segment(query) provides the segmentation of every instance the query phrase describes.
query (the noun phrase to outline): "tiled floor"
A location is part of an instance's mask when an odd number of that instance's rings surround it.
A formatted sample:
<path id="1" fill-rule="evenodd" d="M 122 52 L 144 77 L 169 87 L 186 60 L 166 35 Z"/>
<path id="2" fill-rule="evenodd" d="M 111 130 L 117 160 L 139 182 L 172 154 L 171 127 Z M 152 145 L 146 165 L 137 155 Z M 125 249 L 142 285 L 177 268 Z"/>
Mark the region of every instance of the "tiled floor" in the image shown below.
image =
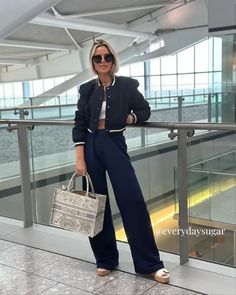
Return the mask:
<path id="1" fill-rule="evenodd" d="M 95 269 L 94 258 L 87 237 L 77 234 L 41 225 L 34 225 L 28 228 L 24 228 L 22 222 L 11 219 L 0 217 L 0 295 L 23 295 L 21 294 L 34 295 L 40 294 L 47 295 L 54 294 L 58 295 L 91 294 L 120 294 L 125 295 L 140 294 L 153 295 L 155 294 L 180 295 L 206 294 L 211 295 L 236 295 L 236 269 L 232 267 L 228 267 L 195 259 L 191 259 L 184 265 L 180 265 L 179 260 L 179 256 L 164 252 L 160 252 L 161 258 L 164 262 L 165 266 L 170 272 L 171 280 L 169 285 L 164 285 L 156 283 L 153 279 L 145 277 L 137 276 L 134 271 L 129 246 L 125 243 L 118 242 L 118 247 L 120 255 L 120 259 L 119 268 L 107 277 L 98 277 L 95 273 Z"/>
<path id="2" fill-rule="evenodd" d="M 53 294 L 60 295 L 77 295 L 95 294 L 112 295 L 116 294 L 129 295 L 134 294 L 138 295 L 141 294 L 152 295 L 156 294 L 179 295 L 192 295 L 201 294 L 169 285 L 158 284 L 154 280 L 137 276 L 120 271 L 113 271 L 109 276 L 103 277 L 98 277 L 95 272 L 95 266 L 94 264 L 33 248 L 17 244 L 2 240 L 0 240 L 0 294 L 5 295 L 37 295 L 35 294 L 49 295 Z"/>

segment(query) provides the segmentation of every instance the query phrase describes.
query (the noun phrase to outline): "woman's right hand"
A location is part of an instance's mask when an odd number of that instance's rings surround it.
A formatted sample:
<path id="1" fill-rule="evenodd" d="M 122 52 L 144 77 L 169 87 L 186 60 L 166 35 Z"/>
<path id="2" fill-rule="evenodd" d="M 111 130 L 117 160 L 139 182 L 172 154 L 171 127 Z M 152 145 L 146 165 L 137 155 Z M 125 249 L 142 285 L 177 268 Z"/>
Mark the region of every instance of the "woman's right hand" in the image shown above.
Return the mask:
<path id="1" fill-rule="evenodd" d="M 86 164 L 84 160 L 77 160 L 75 169 L 76 169 L 77 174 L 81 176 L 85 176 L 87 172 Z"/>

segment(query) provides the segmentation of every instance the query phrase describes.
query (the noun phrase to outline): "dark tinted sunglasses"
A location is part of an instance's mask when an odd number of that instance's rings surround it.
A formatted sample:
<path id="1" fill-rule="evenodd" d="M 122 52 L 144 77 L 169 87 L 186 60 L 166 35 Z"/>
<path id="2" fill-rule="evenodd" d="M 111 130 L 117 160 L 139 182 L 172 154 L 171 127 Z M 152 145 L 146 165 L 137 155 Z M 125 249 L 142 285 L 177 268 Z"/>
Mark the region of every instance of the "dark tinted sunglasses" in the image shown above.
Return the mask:
<path id="1" fill-rule="evenodd" d="M 102 61 L 102 59 L 109 63 L 114 61 L 114 56 L 111 54 L 107 54 L 103 55 L 95 55 L 92 57 L 92 61 L 95 63 L 101 63 Z"/>

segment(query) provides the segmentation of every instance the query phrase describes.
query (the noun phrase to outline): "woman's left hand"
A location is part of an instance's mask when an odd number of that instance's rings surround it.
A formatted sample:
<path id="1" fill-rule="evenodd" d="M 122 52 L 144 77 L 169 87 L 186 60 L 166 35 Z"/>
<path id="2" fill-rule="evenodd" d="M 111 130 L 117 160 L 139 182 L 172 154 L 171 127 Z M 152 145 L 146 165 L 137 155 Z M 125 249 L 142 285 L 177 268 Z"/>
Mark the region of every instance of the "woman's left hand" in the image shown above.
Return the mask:
<path id="1" fill-rule="evenodd" d="M 129 126 L 130 125 L 134 123 L 134 116 L 132 114 L 128 114 L 126 122 Z"/>

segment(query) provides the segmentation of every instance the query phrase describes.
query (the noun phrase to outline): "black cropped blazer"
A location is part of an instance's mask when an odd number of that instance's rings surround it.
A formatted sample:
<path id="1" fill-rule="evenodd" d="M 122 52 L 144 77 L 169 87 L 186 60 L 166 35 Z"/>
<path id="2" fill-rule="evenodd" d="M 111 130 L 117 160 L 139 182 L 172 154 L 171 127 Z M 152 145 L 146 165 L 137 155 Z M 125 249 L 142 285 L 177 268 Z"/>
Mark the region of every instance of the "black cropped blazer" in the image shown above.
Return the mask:
<path id="1" fill-rule="evenodd" d="M 140 83 L 136 80 L 128 77 L 118 76 L 114 76 L 112 84 L 106 88 L 106 107 L 105 130 L 108 132 L 117 132 L 125 130 L 127 124 L 126 122 L 128 114 L 132 114 L 135 118 L 134 123 L 142 123 L 149 119 L 151 113 L 149 105 L 137 88 Z M 98 79 L 94 79 L 81 85 L 79 91 L 80 97 L 77 104 L 78 109 L 75 113 L 75 124 L 72 133 L 73 140 L 76 145 L 85 144 L 87 132 L 94 132 L 97 128 L 101 108 L 105 90 Z"/>

